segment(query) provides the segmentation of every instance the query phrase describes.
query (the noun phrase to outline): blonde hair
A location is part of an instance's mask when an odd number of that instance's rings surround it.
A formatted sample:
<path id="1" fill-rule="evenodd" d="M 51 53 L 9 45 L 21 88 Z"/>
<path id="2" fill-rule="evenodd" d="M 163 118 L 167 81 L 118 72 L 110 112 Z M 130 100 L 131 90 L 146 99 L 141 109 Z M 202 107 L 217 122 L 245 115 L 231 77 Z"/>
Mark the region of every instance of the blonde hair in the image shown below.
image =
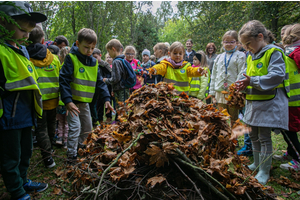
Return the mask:
<path id="1" fill-rule="evenodd" d="M 232 37 L 237 41 L 238 41 L 238 35 L 236 31 L 234 30 L 230 30 L 228 31 L 223 35 L 222 40 L 222 41 L 226 40 L 224 39 L 229 36 Z"/>
<path id="2" fill-rule="evenodd" d="M 295 24 L 287 28 L 285 32 L 282 40 L 284 45 L 289 45 L 294 43 L 300 39 L 300 24 L 298 23 L 296 24 Z"/>
<path id="3" fill-rule="evenodd" d="M 177 41 L 173 43 L 172 44 L 169 49 L 169 52 L 172 52 L 176 49 L 181 48 L 182 49 L 184 54 L 185 54 L 185 50 L 184 45 L 180 42 Z"/>
<path id="4" fill-rule="evenodd" d="M 266 28 L 260 21 L 256 20 L 252 20 L 243 25 L 243 26 L 239 32 L 239 37 L 240 39 L 242 35 L 245 35 L 247 37 L 251 37 L 256 38 L 260 33 L 263 35 L 264 39 L 267 43 L 271 43 L 276 40 L 275 39 L 275 38 L 271 31 L 267 30 Z"/>
<path id="5" fill-rule="evenodd" d="M 168 48 L 165 43 L 157 43 L 153 48 L 154 51 L 158 50 L 162 50 L 163 57 L 164 56 L 168 55 Z"/>
<path id="6" fill-rule="evenodd" d="M 203 67 L 209 67 L 207 62 L 206 55 L 204 51 L 200 50 L 200 51 L 195 52 L 201 54 L 201 59 L 200 66 Z"/>
<path id="7" fill-rule="evenodd" d="M 123 45 L 121 43 L 118 39 L 113 39 L 111 40 L 107 43 L 105 47 L 106 47 L 107 51 L 108 49 L 111 50 L 113 46 L 117 52 L 119 52 L 123 49 Z"/>
<path id="8" fill-rule="evenodd" d="M 129 51 L 132 50 L 134 51 L 135 57 L 137 52 L 134 46 L 129 45 L 127 46 L 126 46 L 124 50 L 124 54 Z"/>
<path id="9" fill-rule="evenodd" d="M 59 58 L 61 65 L 63 63 L 67 54 L 69 54 L 70 50 L 70 47 L 68 46 L 66 46 L 62 48 L 59 52 Z"/>

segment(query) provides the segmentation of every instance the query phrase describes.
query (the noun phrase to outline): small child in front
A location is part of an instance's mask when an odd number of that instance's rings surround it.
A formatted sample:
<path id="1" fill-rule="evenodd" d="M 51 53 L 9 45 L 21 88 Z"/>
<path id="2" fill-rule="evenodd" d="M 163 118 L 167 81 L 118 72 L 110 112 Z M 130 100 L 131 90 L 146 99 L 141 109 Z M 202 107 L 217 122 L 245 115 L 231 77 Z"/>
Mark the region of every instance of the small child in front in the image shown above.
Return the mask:
<path id="1" fill-rule="evenodd" d="M 32 126 L 36 126 L 36 117 L 42 117 L 42 95 L 37 83 L 38 76 L 34 66 L 29 60 L 29 55 L 25 47 L 20 45 L 28 38 L 30 33 L 37 23 L 46 21 L 47 17 L 43 14 L 37 12 L 33 12 L 29 3 L 23 1 L 9 2 L 16 5 L 9 5 L 2 2 L 0 6 L 0 11 L 13 18 L 18 25 L 14 24 L 6 18 L 0 18 L 0 23 L 8 32 L 15 32 L 10 36 L 1 32 L 1 36 L 8 39 L 4 44 L 0 44 L 0 160 L 2 177 L 6 188 L 10 194 L 12 200 L 30 200 L 29 192 L 40 192 L 47 189 L 48 184 L 35 182 L 27 179 L 27 171 L 29 166 L 33 148 L 32 143 L 32 136 L 31 132 Z"/>
<path id="2" fill-rule="evenodd" d="M 67 154 L 69 163 L 72 164 L 77 161 L 77 152 L 78 146 L 83 147 L 83 143 L 87 136 L 92 130 L 92 124 L 89 104 L 92 100 L 96 89 L 98 89 L 100 97 L 104 99 L 106 108 L 109 108 L 112 112 L 113 110 L 110 104 L 110 95 L 107 86 L 103 81 L 98 68 L 98 62 L 92 55 L 94 49 L 97 41 L 96 33 L 92 30 L 87 28 L 83 28 L 78 33 L 77 40 L 73 45 L 70 52 L 66 57 L 60 73 L 59 80 L 60 86 L 61 98 L 67 109 L 67 117 L 69 128 L 67 146 Z"/>
<path id="3" fill-rule="evenodd" d="M 236 84 L 238 90 L 245 90 L 246 94 L 246 109 L 243 121 L 251 127 L 250 137 L 252 142 L 254 162 L 248 166 L 250 170 L 255 170 L 259 165 L 259 171 L 255 177 L 259 183 L 265 185 L 270 177 L 270 172 L 272 161 L 272 149 L 271 130 L 272 128 L 288 130 L 288 96 L 287 89 L 284 87 L 288 86 L 288 77 L 285 75 L 288 74 L 285 63 L 283 50 L 272 44 L 268 44 L 274 42 L 274 37 L 270 31 L 266 29 L 262 23 L 256 20 L 252 20 L 245 24 L 243 26 L 239 32 L 239 38 L 242 43 L 250 53 L 247 59 L 247 68 L 243 71 L 243 75 Z"/>
<path id="4" fill-rule="evenodd" d="M 184 61 L 184 57 L 185 51 L 183 44 L 179 42 L 175 42 L 170 46 L 168 54 L 171 57 L 163 59 L 160 63 L 155 65 L 151 68 L 149 69 L 149 73 L 152 74 L 156 75 L 158 74 L 163 76 L 164 78 L 164 82 L 170 83 L 174 83 L 174 87 L 177 91 L 178 94 L 184 92 L 189 95 L 189 78 L 192 77 L 198 77 L 203 75 L 208 72 L 201 67 L 192 67 L 190 63 L 186 61 Z"/>

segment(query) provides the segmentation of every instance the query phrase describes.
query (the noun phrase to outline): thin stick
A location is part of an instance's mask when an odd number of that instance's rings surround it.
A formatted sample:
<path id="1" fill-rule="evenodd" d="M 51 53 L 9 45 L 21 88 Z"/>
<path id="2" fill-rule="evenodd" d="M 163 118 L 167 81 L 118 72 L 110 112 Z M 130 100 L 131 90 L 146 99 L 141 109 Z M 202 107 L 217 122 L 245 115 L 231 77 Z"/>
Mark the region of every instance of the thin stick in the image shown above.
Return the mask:
<path id="1" fill-rule="evenodd" d="M 202 200 L 204 200 L 204 199 L 200 191 L 197 187 L 195 183 L 186 175 L 176 162 L 172 160 L 172 161 L 181 172 L 192 184 L 194 187 L 196 191 L 199 195 Z"/>
<path id="2" fill-rule="evenodd" d="M 102 182 L 104 177 L 111 168 L 112 167 L 116 164 L 121 156 L 126 152 L 131 149 L 132 146 L 139 140 L 140 136 L 144 134 L 143 132 L 139 134 L 135 140 L 131 143 L 129 147 L 128 147 L 120 153 L 119 154 L 115 159 L 105 170 L 102 174 L 101 178 L 97 187 L 97 190 L 95 195 L 94 200 L 97 200 L 97 197 L 99 192 L 100 186 Z"/>

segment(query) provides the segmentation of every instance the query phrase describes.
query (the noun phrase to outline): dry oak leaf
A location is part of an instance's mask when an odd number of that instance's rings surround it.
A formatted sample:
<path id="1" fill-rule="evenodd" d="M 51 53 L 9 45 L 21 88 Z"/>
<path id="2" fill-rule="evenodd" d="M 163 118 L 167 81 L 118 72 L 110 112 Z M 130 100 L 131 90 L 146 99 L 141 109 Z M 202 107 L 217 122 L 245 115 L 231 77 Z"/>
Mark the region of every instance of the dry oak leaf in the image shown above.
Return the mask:
<path id="1" fill-rule="evenodd" d="M 61 195 L 62 193 L 62 192 L 61 188 L 55 187 L 53 190 L 53 194 L 57 195 Z"/>
<path id="2" fill-rule="evenodd" d="M 124 133 L 125 134 L 119 134 L 118 132 L 114 131 L 113 132 L 112 136 L 120 142 L 126 142 L 131 140 L 132 138 L 132 136 L 128 134 Z"/>
<path id="3" fill-rule="evenodd" d="M 164 166 L 164 163 L 169 161 L 168 160 L 166 153 L 163 151 L 164 150 L 152 144 L 150 146 L 151 148 L 148 147 L 145 152 L 146 154 L 151 156 L 149 161 L 150 161 L 149 165 L 155 164 L 156 162 L 156 167 L 159 167 Z"/>
<path id="4" fill-rule="evenodd" d="M 164 178 L 161 174 L 158 175 L 148 179 L 147 182 L 146 186 L 147 185 L 151 184 L 151 187 L 149 188 L 153 188 L 158 182 L 160 184 L 166 180 L 165 176 Z"/>

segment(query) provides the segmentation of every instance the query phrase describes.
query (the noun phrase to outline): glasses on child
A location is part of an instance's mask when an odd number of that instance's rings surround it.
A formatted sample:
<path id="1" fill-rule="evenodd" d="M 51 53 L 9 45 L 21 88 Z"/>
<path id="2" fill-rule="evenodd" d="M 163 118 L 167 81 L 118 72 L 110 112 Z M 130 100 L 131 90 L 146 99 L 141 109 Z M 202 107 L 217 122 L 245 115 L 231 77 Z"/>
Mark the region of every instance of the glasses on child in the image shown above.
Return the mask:
<path id="1" fill-rule="evenodd" d="M 132 53 L 127 53 L 124 55 L 130 56 L 134 56 L 136 54 Z"/>
<path id="2" fill-rule="evenodd" d="M 236 41 L 232 41 L 228 42 L 227 41 L 223 41 L 224 44 L 231 44 L 232 45 L 236 43 Z"/>

